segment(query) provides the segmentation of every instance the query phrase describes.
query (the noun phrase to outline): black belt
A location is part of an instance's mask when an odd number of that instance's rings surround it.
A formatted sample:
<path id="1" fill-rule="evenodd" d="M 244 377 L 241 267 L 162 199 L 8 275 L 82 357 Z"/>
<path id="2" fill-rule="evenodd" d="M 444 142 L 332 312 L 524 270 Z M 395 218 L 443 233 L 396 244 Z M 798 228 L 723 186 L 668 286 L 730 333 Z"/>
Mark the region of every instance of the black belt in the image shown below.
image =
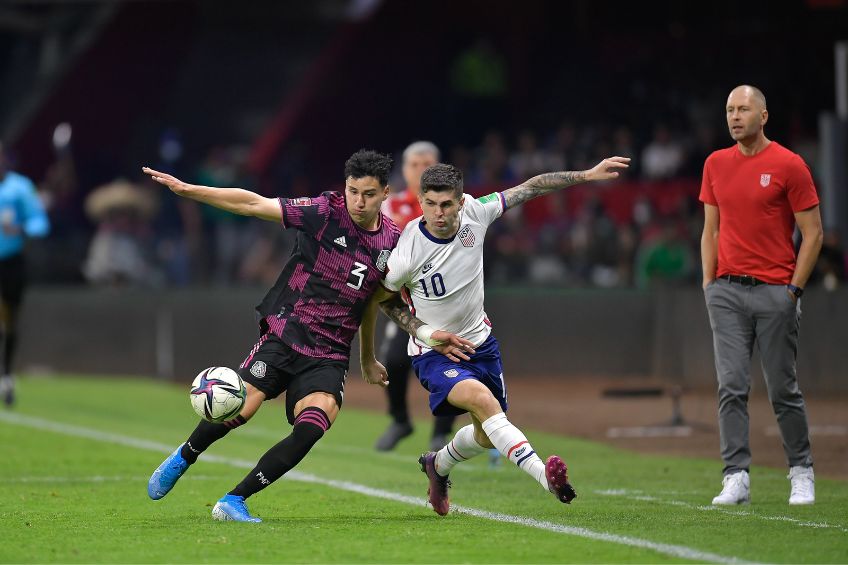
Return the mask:
<path id="1" fill-rule="evenodd" d="M 744 286 L 755 286 L 769 284 L 750 275 L 723 275 L 725 276 L 718 277 L 732 283 L 736 283 L 740 284 Z"/>

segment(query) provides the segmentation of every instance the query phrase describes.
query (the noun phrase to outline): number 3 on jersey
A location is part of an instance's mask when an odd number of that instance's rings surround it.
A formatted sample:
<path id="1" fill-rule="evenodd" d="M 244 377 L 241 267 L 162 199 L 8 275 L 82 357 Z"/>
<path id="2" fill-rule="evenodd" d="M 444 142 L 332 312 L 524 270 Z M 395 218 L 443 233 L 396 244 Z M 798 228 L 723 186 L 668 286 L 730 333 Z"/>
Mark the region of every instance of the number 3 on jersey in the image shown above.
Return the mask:
<path id="1" fill-rule="evenodd" d="M 365 278 L 368 266 L 358 262 L 355 262 L 354 265 L 355 265 L 350 274 L 357 279 L 355 283 L 349 282 L 346 283 L 348 286 L 358 291 L 361 287 Z"/>
<path id="2" fill-rule="evenodd" d="M 446 293 L 446 289 L 441 273 L 434 273 L 430 278 L 430 287 L 433 293 L 437 297 L 441 297 Z M 426 279 L 423 278 L 418 280 L 421 283 L 425 296 L 429 298 L 430 297 L 430 293 Z"/>

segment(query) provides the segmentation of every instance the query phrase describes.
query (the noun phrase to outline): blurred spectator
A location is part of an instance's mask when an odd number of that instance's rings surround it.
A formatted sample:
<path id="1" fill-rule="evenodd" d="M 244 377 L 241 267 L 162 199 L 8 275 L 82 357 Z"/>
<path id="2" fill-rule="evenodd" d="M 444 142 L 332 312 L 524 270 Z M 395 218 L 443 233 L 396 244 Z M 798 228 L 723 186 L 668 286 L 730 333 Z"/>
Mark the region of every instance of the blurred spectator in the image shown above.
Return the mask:
<path id="1" fill-rule="evenodd" d="M 99 224 L 91 243 L 83 271 L 87 279 L 94 284 L 109 286 L 155 286 L 163 281 L 151 258 L 151 232 L 149 223 L 156 211 L 155 199 L 152 194 L 124 180 L 117 180 L 93 190 L 86 200 L 85 209 L 90 218 Z"/>
<path id="2" fill-rule="evenodd" d="M 538 147 L 537 139 L 535 133 L 529 130 L 523 130 L 518 137 L 517 150 L 510 155 L 509 160 L 509 168 L 516 178 L 522 180 L 528 179 L 541 173 L 558 170 L 555 165 L 559 164 L 545 151 Z"/>
<path id="3" fill-rule="evenodd" d="M 70 126 L 61 123 L 56 129 L 60 131 L 62 125 L 67 126 L 64 137 L 54 135 L 55 160 L 48 166 L 43 179 L 37 186 L 49 217 L 53 237 L 40 242 L 32 248 L 32 273 L 36 280 L 48 280 L 53 283 L 68 282 L 78 283 L 82 281 L 80 266 L 84 259 L 88 243 L 90 227 L 83 212 L 83 198 L 80 192 L 80 180 L 70 144 Z"/>
<path id="4" fill-rule="evenodd" d="M 49 222 L 43 206 L 30 179 L 9 169 L 9 162 L 3 146 L 0 141 L 0 300 L 2 304 L 0 311 L 0 339 L 3 349 L 2 374 L 0 374 L 0 395 L 7 406 L 14 404 L 14 382 L 12 374 L 13 361 L 17 348 L 17 328 L 19 313 L 26 285 L 26 268 L 24 258 L 24 246 L 26 238 L 46 236 L 49 230 Z"/>
<path id="5" fill-rule="evenodd" d="M 550 226 L 541 230 L 538 242 L 529 261 L 528 270 L 529 282 L 542 285 L 554 285 L 563 283 L 567 274 L 566 266 L 558 252 L 558 232 Z"/>
<path id="6" fill-rule="evenodd" d="M 471 179 L 471 175 L 473 167 L 473 157 L 472 153 L 467 146 L 459 144 L 451 148 L 449 163 L 461 170 L 465 179 Z"/>
<path id="7" fill-rule="evenodd" d="M 255 242 L 248 248 L 239 266 L 238 278 L 239 282 L 258 286 L 269 287 L 275 283 L 282 267 L 291 253 L 295 243 L 295 234 L 288 230 L 282 230 L 277 226 L 263 221 L 257 230 Z"/>
<path id="8" fill-rule="evenodd" d="M 675 176 L 684 164 L 685 153 L 682 146 L 674 140 L 668 127 L 662 124 L 656 126 L 652 141 L 646 146 L 642 152 L 641 164 L 643 177 L 653 180 L 667 179 Z"/>
<path id="9" fill-rule="evenodd" d="M 145 178 L 143 186 L 152 191 L 158 200 L 158 213 L 153 220 L 153 227 L 155 235 L 155 258 L 163 269 L 167 282 L 182 286 L 203 279 L 203 274 L 208 270 L 203 248 L 202 220 L 198 203 L 177 196 Z M 159 160 L 153 166 L 158 170 L 171 174 L 178 174 L 184 152 L 180 133 L 172 128 L 166 128 L 160 136 L 158 152 Z"/>
<path id="10" fill-rule="evenodd" d="M 476 174 L 472 178 L 472 184 L 480 185 L 486 188 L 495 188 L 499 185 L 515 178 L 509 167 L 508 153 L 503 134 L 499 131 L 491 130 L 484 135 L 482 146 L 478 148 L 476 156 L 477 164 Z"/>
<path id="11" fill-rule="evenodd" d="M 495 260 L 489 271 L 490 280 L 495 284 L 506 284 L 524 281 L 527 275 L 528 259 L 527 246 L 518 230 L 506 223 L 507 229 L 499 233 L 492 238 L 491 255 Z"/>
<path id="12" fill-rule="evenodd" d="M 200 211 L 204 224 L 207 243 L 203 245 L 203 249 L 210 254 L 203 263 L 210 267 L 212 281 L 217 285 L 226 286 L 233 283 L 237 274 L 244 249 L 249 249 L 256 235 L 256 230 L 249 228 L 248 217 L 235 215 L 211 206 L 201 206 Z M 197 173 L 197 184 L 222 187 L 237 186 L 252 189 L 252 183 L 245 177 L 244 168 L 247 153 L 236 148 L 214 147 L 209 153 Z"/>
<path id="13" fill-rule="evenodd" d="M 569 122 L 563 122 L 556 131 L 553 136 L 550 146 L 550 152 L 552 156 L 553 170 L 573 170 L 574 154 L 576 150 L 576 131 L 574 126 Z"/>
<path id="14" fill-rule="evenodd" d="M 809 282 L 813 284 L 821 284 L 827 291 L 833 291 L 845 282 L 846 268 L 848 264 L 848 256 L 841 245 L 838 230 L 831 229 L 825 232 L 822 247 Z"/>
<path id="15" fill-rule="evenodd" d="M 675 223 L 670 220 L 665 220 L 662 225 L 657 237 L 643 242 L 642 246 L 637 253 L 635 278 L 637 287 L 641 288 L 678 286 L 690 281 L 694 274 L 695 263 L 693 253 L 689 243 L 681 237 Z"/>
<path id="16" fill-rule="evenodd" d="M 609 154 L 631 158 L 630 167 L 628 174 L 628 178 L 637 178 L 639 174 L 641 165 L 637 157 L 638 153 L 631 129 L 625 126 L 620 126 L 613 132 L 611 153 Z"/>

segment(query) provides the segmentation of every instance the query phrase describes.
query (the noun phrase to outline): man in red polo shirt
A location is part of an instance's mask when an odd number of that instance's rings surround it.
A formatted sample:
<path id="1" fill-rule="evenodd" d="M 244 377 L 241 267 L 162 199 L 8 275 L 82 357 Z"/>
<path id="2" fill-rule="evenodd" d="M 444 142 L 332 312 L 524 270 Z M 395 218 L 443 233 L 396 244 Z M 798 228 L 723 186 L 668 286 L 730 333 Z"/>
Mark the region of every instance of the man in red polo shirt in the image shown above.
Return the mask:
<path id="1" fill-rule="evenodd" d="M 817 194 L 809 169 L 801 157 L 769 139 L 763 134 L 768 115 L 764 94 L 754 86 L 742 85 L 731 91 L 726 104 L 726 118 L 735 146 L 712 153 L 705 162 L 700 199 L 704 203 L 705 221 L 701 243 L 704 292 L 712 330 L 718 386 L 721 453 L 724 463 L 723 490 L 711 501 L 718 506 L 750 502 L 749 466 L 751 460 L 747 403 L 750 386 L 750 360 L 755 341 L 758 346 L 769 397 L 778 421 L 788 462 L 791 487 L 789 504 L 813 504 L 815 499 L 812 460 L 805 403 L 795 375 L 802 293 L 821 249 L 823 234 Z M 797 257 L 792 239 L 797 224 L 803 239 Z"/>
<path id="2" fill-rule="evenodd" d="M 411 358 L 406 354 L 409 335 L 399 330 L 396 324 L 387 324 L 381 352 L 389 378 L 387 392 L 392 423 L 376 442 L 376 449 L 382 451 L 392 450 L 400 440 L 412 434 L 413 429 L 407 406 L 408 376 L 412 368 Z M 418 199 L 421 175 L 426 168 L 439 162 L 440 152 L 436 145 L 428 141 L 418 141 L 409 145 L 403 152 L 402 172 L 406 186 L 406 191 L 391 194 L 383 205 L 383 213 L 389 216 L 401 231 L 412 220 L 422 216 L 422 210 Z M 444 446 L 452 430 L 452 426 L 455 416 L 437 416 L 435 420 L 430 446 L 430 450 L 437 450 Z"/>

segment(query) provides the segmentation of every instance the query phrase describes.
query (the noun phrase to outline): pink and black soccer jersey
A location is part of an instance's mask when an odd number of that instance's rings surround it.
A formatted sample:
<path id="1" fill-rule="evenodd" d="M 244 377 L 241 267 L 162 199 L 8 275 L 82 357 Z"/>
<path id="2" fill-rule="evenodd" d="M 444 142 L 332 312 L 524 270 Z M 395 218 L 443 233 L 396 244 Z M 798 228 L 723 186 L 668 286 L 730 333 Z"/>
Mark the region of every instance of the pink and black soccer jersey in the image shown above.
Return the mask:
<path id="1" fill-rule="evenodd" d="M 343 193 L 325 192 L 316 198 L 279 199 L 284 227 L 298 229 L 295 247 L 277 281 L 257 308 L 257 312 L 268 325 L 268 329 L 295 351 L 310 357 L 349 360 L 351 344 L 360 324 L 366 304 L 385 274 L 388 258 L 399 237 L 399 230 L 389 218 L 381 214 L 378 230 L 369 231 L 356 225 L 347 211 Z"/>

